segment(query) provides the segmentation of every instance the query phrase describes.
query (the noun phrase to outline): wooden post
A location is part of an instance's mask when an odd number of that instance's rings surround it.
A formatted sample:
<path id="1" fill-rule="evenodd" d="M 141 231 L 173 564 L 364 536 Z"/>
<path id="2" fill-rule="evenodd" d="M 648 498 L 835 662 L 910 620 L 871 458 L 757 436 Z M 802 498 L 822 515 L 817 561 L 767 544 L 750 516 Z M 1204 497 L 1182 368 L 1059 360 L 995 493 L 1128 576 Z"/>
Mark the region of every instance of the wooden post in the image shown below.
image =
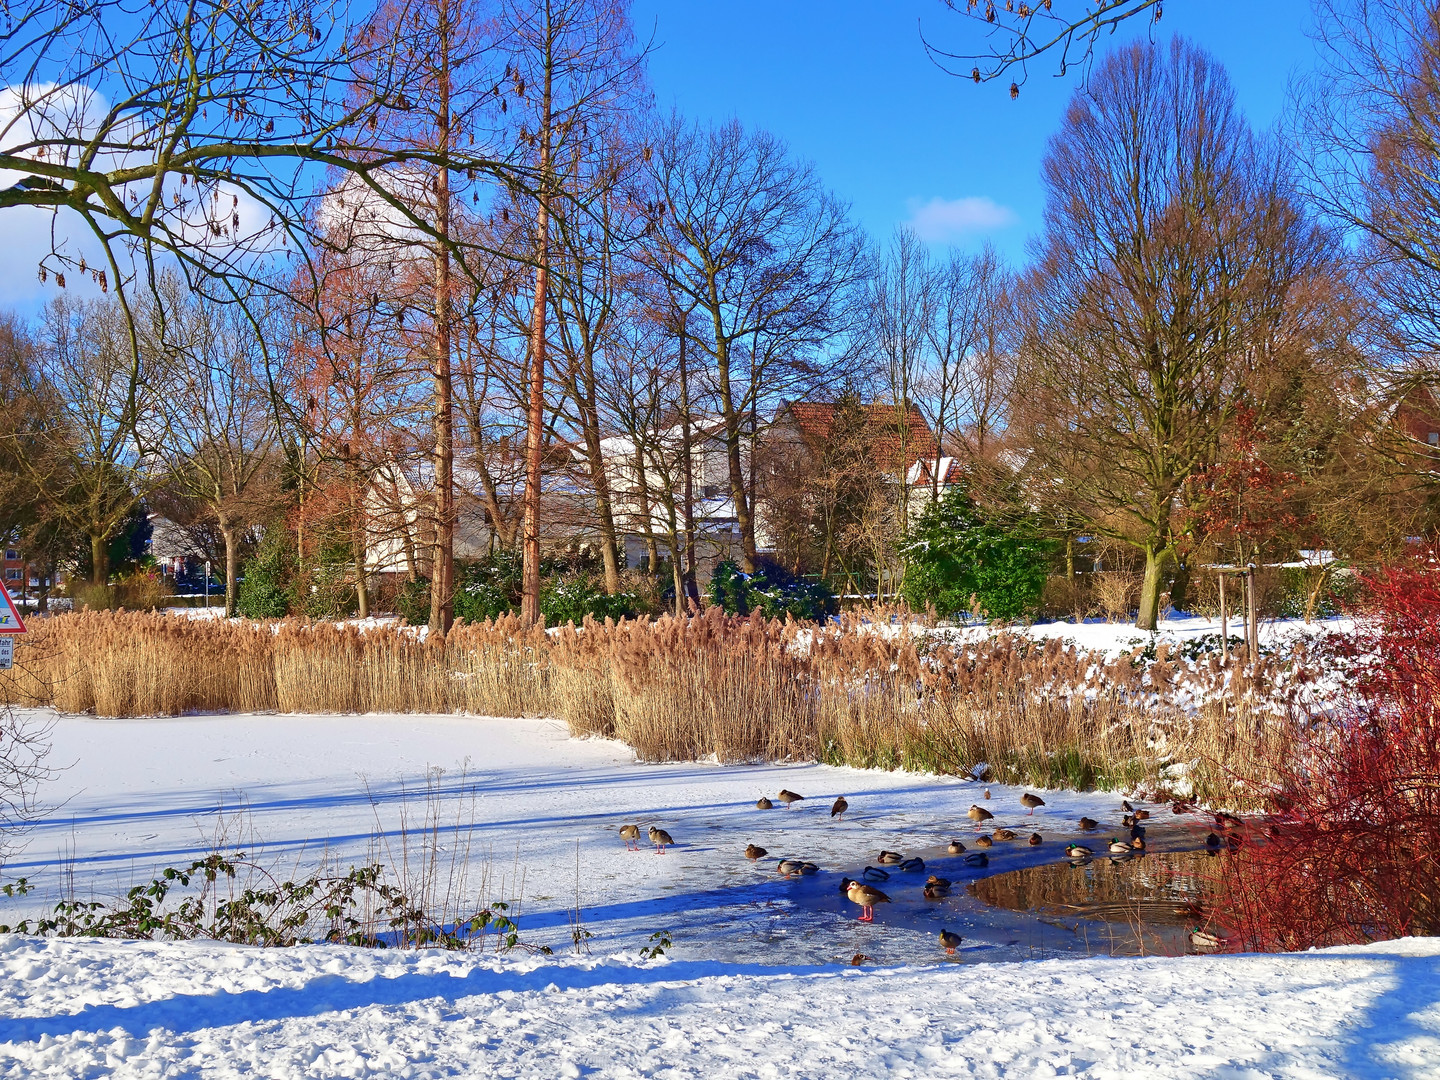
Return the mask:
<path id="1" fill-rule="evenodd" d="M 1254 663 L 1258 655 L 1258 598 L 1256 592 L 1255 567 L 1251 564 L 1246 571 L 1247 615 L 1247 633 L 1250 663 Z"/>
<path id="2" fill-rule="evenodd" d="M 1222 661 L 1227 664 L 1229 660 L 1228 643 L 1228 620 L 1226 588 L 1226 574 L 1223 570 L 1218 573 L 1219 585 L 1220 623 L 1220 632 L 1222 640 Z"/>

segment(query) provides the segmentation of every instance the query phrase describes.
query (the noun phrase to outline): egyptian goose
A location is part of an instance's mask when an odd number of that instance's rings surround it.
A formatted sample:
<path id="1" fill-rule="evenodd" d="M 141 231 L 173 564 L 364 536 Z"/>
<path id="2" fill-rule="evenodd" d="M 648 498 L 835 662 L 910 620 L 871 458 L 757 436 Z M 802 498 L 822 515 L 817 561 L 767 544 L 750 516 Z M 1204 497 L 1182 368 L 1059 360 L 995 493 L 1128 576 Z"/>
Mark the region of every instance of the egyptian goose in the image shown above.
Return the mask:
<path id="1" fill-rule="evenodd" d="M 881 865 L 891 865 L 898 864 L 904 861 L 904 856 L 899 853 L 887 850 L 881 850 L 877 860 Z"/>
<path id="2" fill-rule="evenodd" d="M 1087 817 L 1082 817 L 1078 823 L 1081 830 L 1086 831 L 1094 831 L 1098 826 L 1098 822 L 1094 819 Z"/>
<path id="3" fill-rule="evenodd" d="M 1037 846 L 1043 843 L 1043 839 L 1041 835 L 1037 833 L 1032 833 L 1027 841 L 1030 846 Z"/>
<path id="4" fill-rule="evenodd" d="M 981 834 L 975 841 L 976 846 L 982 848 L 989 848 L 993 845 L 993 841 L 990 835 L 986 834 Z"/>
<path id="5" fill-rule="evenodd" d="M 767 853 L 766 849 L 752 843 L 747 845 L 744 853 L 746 858 L 753 861 L 765 857 Z"/>
<path id="6" fill-rule="evenodd" d="M 763 796 L 757 800 L 756 805 L 757 809 L 766 810 L 773 808 L 773 804 L 769 798 Z"/>
<path id="7" fill-rule="evenodd" d="M 1033 815 L 1035 808 L 1046 805 L 1043 799 L 1032 793 L 1026 792 L 1021 797 L 1020 801 L 1027 809 L 1029 814 Z"/>
<path id="8" fill-rule="evenodd" d="M 794 802 L 803 800 L 805 797 L 798 794 L 782 788 L 777 797 L 779 801 L 785 805 L 787 809 L 791 807 Z"/>
<path id="9" fill-rule="evenodd" d="M 962 942 L 961 935 L 942 929 L 939 934 L 939 943 L 946 953 L 953 956 Z"/>
<path id="10" fill-rule="evenodd" d="M 892 902 L 886 894 L 872 886 L 853 881 L 847 890 L 847 896 L 850 901 L 862 907 L 862 913 L 857 921 L 873 922 L 873 909 L 876 904 Z"/>
<path id="11" fill-rule="evenodd" d="M 663 854 L 665 847 L 673 845 L 674 841 L 667 831 L 651 826 L 648 831 L 648 835 L 651 842 L 655 844 L 657 848 L 657 853 Z"/>
<path id="12" fill-rule="evenodd" d="M 951 840 L 947 847 L 947 853 L 952 855 L 964 853 L 966 849 L 962 842 L 955 840 Z"/>
<path id="13" fill-rule="evenodd" d="M 997 841 L 1007 841 L 1015 839 L 1016 835 L 1014 831 L 1007 828 L 1001 828 L 994 831 L 993 835 L 993 839 Z"/>
<path id="14" fill-rule="evenodd" d="M 848 802 L 844 796 L 840 796 L 835 801 L 831 809 L 831 818 L 840 817 L 843 822 L 843 816 L 848 808 Z"/>
<path id="15" fill-rule="evenodd" d="M 619 830 L 619 835 L 626 843 L 627 850 L 639 850 L 640 829 L 638 824 L 622 825 Z"/>
<path id="16" fill-rule="evenodd" d="M 980 807 L 976 804 L 972 804 L 971 808 L 967 812 L 967 816 L 978 825 L 983 822 L 992 819 L 994 815 L 990 812 Z"/>

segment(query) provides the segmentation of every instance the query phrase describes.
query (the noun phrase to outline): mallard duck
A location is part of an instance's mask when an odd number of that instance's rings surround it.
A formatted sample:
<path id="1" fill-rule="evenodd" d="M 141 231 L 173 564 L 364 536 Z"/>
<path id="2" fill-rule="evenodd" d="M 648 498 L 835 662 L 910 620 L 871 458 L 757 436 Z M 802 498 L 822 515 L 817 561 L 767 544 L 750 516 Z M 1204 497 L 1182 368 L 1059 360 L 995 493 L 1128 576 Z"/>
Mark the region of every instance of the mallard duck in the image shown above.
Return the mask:
<path id="1" fill-rule="evenodd" d="M 1122 811 L 1127 814 L 1133 813 L 1134 809 L 1128 800 L 1122 800 Z"/>
<path id="2" fill-rule="evenodd" d="M 787 878 L 802 872 L 803 861 L 794 859 L 781 859 L 777 865 L 777 872 Z"/>
<path id="3" fill-rule="evenodd" d="M 923 859 L 917 857 L 912 857 L 905 860 L 899 864 L 899 870 L 906 872 L 924 872 L 925 866 Z"/>
<path id="4" fill-rule="evenodd" d="M 1218 813 L 1215 815 L 1216 827 L 1222 830 L 1237 829 L 1242 828 L 1244 823 L 1241 819 L 1233 815 L 1225 813 Z"/>
<path id="5" fill-rule="evenodd" d="M 983 867 L 988 866 L 988 855 L 983 852 L 973 852 L 965 855 L 965 861 L 967 865 Z"/>
<path id="6" fill-rule="evenodd" d="M 1190 940 L 1192 944 L 1201 949 L 1220 949 L 1228 943 L 1228 937 L 1221 931 L 1208 931 L 1197 927 L 1190 933 Z"/>
<path id="7" fill-rule="evenodd" d="M 1128 842 L 1122 841 L 1117 838 L 1112 838 L 1107 848 L 1111 854 L 1130 854 L 1133 850 Z"/>
<path id="8" fill-rule="evenodd" d="M 862 877 L 869 881 L 887 881 L 890 876 L 888 872 L 879 868 L 867 865 L 862 872 Z"/>
<path id="9" fill-rule="evenodd" d="M 955 840 L 951 840 L 947 846 L 947 853 L 953 855 L 964 853 L 966 849 L 962 842 Z"/>
<path id="10" fill-rule="evenodd" d="M 1136 820 L 1134 816 L 1135 815 L 1127 814 L 1122 817 L 1122 827 L 1128 829 L 1134 827 Z"/>
<path id="11" fill-rule="evenodd" d="M 1028 844 L 1031 846 L 1037 846 L 1043 843 L 1043 837 L 1038 833 L 1032 833 L 1028 839 Z"/>
<path id="12" fill-rule="evenodd" d="M 773 808 L 773 804 L 769 798 L 761 796 L 757 801 L 756 804 L 757 809 L 766 810 Z"/>
<path id="13" fill-rule="evenodd" d="M 847 896 L 850 901 L 862 907 L 862 913 L 857 921 L 873 922 L 873 909 L 877 904 L 892 902 L 886 894 L 872 886 L 857 882 L 853 882 L 847 890 Z"/>
<path id="14" fill-rule="evenodd" d="M 983 822 L 992 819 L 994 815 L 990 812 L 980 807 L 976 804 L 972 804 L 971 808 L 967 812 L 967 816 L 978 825 Z"/>
<path id="15" fill-rule="evenodd" d="M 962 935 L 943 929 L 939 932 L 939 943 L 947 954 L 954 955 L 957 949 L 962 943 Z"/>
<path id="16" fill-rule="evenodd" d="M 1040 796 L 1027 792 L 1021 796 L 1021 802 L 1027 809 L 1029 814 L 1033 815 L 1035 808 L 1046 805 L 1044 801 Z"/>
<path id="17" fill-rule="evenodd" d="M 1216 833 L 1212 832 L 1207 835 L 1205 842 L 1205 846 L 1207 850 L 1212 852 L 1217 851 L 1222 847 L 1222 840 Z"/>
<path id="18" fill-rule="evenodd" d="M 627 850 L 639 850 L 640 829 L 638 824 L 622 825 L 619 829 L 619 835 L 626 843 Z"/>
<path id="19" fill-rule="evenodd" d="M 946 888 L 948 889 L 952 883 L 950 879 L 942 878 L 932 874 L 927 879 L 926 884 Z"/>
<path id="20" fill-rule="evenodd" d="M 986 834 L 982 834 L 975 839 L 975 846 L 982 848 L 989 848 L 993 845 L 993 841 L 990 835 Z"/>
<path id="21" fill-rule="evenodd" d="M 782 788 L 777 796 L 778 800 L 785 805 L 788 810 L 795 801 L 803 801 L 804 797 L 798 794 Z"/>
<path id="22" fill-rule="evenodd" d="M 1146 846 L 1146 841 L 1142 830 L 1131 836 L 1130 847 L 1137 851 L 1144 850 Z"/>
<path id="23" fill-rule="evenodd" d="M 810 876 L 818 873 L 819 869 L 818 865 L 808 861 L 803 861 L 800 865 L 799 873 L 803 876 Z"/>
<path id="24" fill-rule="evenodd" d="M 1014 831 L 1007 828 L 1001 828 L 994 831 L 993 835 L 993 839 L 997 841 L 1007 841 L 1015 839 L 1016 835 Z"/>
<path id="25" fill-rule="evenodd" d="M 747 845 L 744 853 L 746 858 L 752 860 L 757 860 L 767 855 L 767 850 L 752 843 Z"/>
<path id="26" fill-rule="evenodd" d="M 656 845 L 657 853 L 663 854 L 665 847 L 673 845 L 674 841 L 667 831 L 651 826 L 648 831 L 649 840 Z"/>
<path id="27" fill-rule="evenodd" d="M 1082 831 L 1094 831 L 1098 826 L 1098 822 L 1094 819 L 1087 817 L 1082 817 L 1079 821 L 1079 826 Z"/>
<path id="28" fill-rule="evenodd" d="M 881 850 L 877 860 L 881 865 L 891 865 L 898 864 L 904 861 L 904 856 L 897 852 L 886 850 Z"/>
<path id="29" fill-rule="evenodd" d="M 949 896 L 949 885 L 927 884 L 922 887 L 922 893 L 925 898 L 929 900 L 940 900 Z"/>
<path id="30" fill-rule="evenodd" d="M 987 787 L 984 792 L 984 798 L 989 801 L 992 797 L 991 790 Z"/>
<path id="31" fill-rule="evenodd" d="M 831 809 L 831 818 L 840 817 L 843 821 L 843 816 L 848 808 L 848 802 L 844 796 L 840 796 L 834 802 Z"/>
<path id="32" fill-rule="evenodd" d="M 1137 809 L 1134 813 L 1134 819 L 1137 821 L 1141 821 L 1149 819 L 1151 815 L 1149 811 L 1144 809 Z"/>
<path id="33" fill-rule="evenodd" d="M 1176 815 L 1182 815 L 1190 813 L 1194 811 L 1194 807 L 1184 802 L 1178 801 L 1172 804 L 1172 813 Z"/>
<path id="34" fill-rule="evenodd" d="M 1093 854 L 1093 850 L 1087 846 L 1076 843 L 1071 843 L 1066 845 L 1066 853 L 1069 858 L 1090 858 Z"/>

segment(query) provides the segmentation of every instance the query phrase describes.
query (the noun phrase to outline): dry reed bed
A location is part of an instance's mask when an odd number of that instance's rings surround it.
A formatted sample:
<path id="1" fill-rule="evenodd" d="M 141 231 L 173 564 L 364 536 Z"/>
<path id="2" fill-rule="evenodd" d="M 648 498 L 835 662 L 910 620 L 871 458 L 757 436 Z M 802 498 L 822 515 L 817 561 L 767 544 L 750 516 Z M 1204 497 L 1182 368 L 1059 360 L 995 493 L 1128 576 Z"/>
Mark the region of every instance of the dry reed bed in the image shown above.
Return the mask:
<path id="1" fill-rule="evenodd" d="M 801 761 L 960 774 L 985 768 L 996 781 L 1079 788 L 1176 789 L 1216 803 L 1244 807 L 1259 793 L 1236 780 L 1229 766 L 1239 762 L 1254 781 L 1255 767 L 1285 754 L 1295 728 L 1311 715 L 1306 656 L 1188 663 L 1161 651 L 1150 661 L 1136 653 L 1113 658 L 1012 634 L 961 648 L 901 630 L 890 635 L 853 621 L 825 627 L 726 616 L 713 609 L 701 617 L 584 624 L 549 633 L 523 630 L 515 619 L 456 627 L 443 642 L 394 625 L 361 628 L 292 621 L 269 624 L 188 620 L 158 614 L 87 612 L 39 620 L 19 644 L 13 678 L 0 680 L 0 701 L 110 716 L 173 715 L 204 711 L 357 712 L 462 712 L 479 715 L 554 715 L 578 734 L 620 738 L 646 760 Z"/>

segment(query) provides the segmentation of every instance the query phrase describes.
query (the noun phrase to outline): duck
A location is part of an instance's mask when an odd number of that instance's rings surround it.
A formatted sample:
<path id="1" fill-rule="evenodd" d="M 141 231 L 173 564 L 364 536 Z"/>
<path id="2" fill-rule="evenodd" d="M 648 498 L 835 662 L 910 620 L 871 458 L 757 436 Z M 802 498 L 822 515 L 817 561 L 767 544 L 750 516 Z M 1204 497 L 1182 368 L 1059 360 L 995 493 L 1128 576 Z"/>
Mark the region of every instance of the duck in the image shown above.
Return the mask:
<path id="1" fill-rule="evenodd" d="M 850 901 L 862 907 L 862 912 L 857 921 L 873 922 L 873 909 L 877 904 L 892 902 L 886 894 L 872 886 L 858 882 L 852 882 L 847 891 L 847 896 Z"/>
<path id="2" fill-rule="evenodd" d="M 757 809 L 766 810 L 773 808 L 773 804 L 769 798 L 761 796 L 757 801 L 756 804 Z"/>
<path id="3" fill-rule="evenodd" d="M 953 855 L 964 853 L 966 849 L 962 842 L 955 840 L 951 840 L 947 846 L 947 853 Z"/>
<path id="4" fill-rule="evenodd" d="M 791 807 L 794 802 L 803 801 L 804 796 L 798 794 L 782 788 L 777 795 L 778 800 L 785 805 L 787 809 Z"/>
<path id="5" fill-rule="evenodd" d="M 999 841 L 1007 841 L 1015 839 L 1017 833 L 1007 828 L 996 829 L 993 835 L 993 839 Z"/>
<path id="6" fill-rule="evenodd" d="M 1128 842 L 1121 841 L 1117 838 L 1112 838 L 1108 846 L 1108 850 L 1113 854 L 1129 854 L 1133 850 Z"/>
<path id="7" fill-rule="evenodd" d="M 1208 931 L 1198 927 L 1189 934 L 1191 943 L 1198 948 L 1207 949 L 1218 949 L 1224 947 L 1228 942 L 1228 937 L 1221 931 Z"/>
<path id="8" fill-rule="evenodd" d="M 912 857 L 905 860 L 899 864 L 899 870 L 906 872 L 924 872 L 925 866 L 923 859 L 917 857 Z"/>
<path id="9" fill-rule="evenodd" d="M 904 861 L 904 856 L 897 852 L 886 850 L 880 850 L 877 861 L 883 865 L 889 865 L 898 864 Z"/>
<path id="10" fill-rule="evenodd" d="M 1135 821 L 1141 821 L 1149 819 L 1151 815 L 1149 810 L 1142 809 L 1136 809 L 1133 814 Z"/>
<path id="11" fill-rule="evenodd" d="M 865 880 L 872 881 L 887 881 L 890 876 L 888 872 L 879 868 L 867 865 L 862 872 L 862 876 Z"/>
<path id="12" fill-rule="evenodd" d="M 967 865 L 983 867 L 988 866 L 988 855 L 983 852 L 973 852 L 965 855 L 965 861 Z"/>
<path id="13" fill-rule="evenodd" d="M 1137 851 L 1144 850 L 1146 846 L 1146 841 L 1143 831 L 1138 831 L 1131 837 L 1130 846 L 1132 849 Z"/>
<path id="14" fill-rule="evenodd" d="M 1214 852 L 1218 851 L 1222 846 L 1222 840 L 1216 833 L 1212 832 L 1206 836 L 1205 845 L 1207 851 Z"/>
<path id="15" fill-rule="evenodd" d="M 1025 792 L 1021 797 L 1020 802 L 1027 808 L 1029 815 L 1033 816 L 1035 808 L 1046 805 L 1044 800 L 1039 796 L 1029 792 Z"/>
<path id="16" fill-rule="evenodd" d="M 975 841 L 976 846 L 982 848 L 989 848 L 993 845 L 993 841 L 990 835 L 986 834 L 981 834 Z"/>
<path id="17" fill-rule="evenodd" d="M 939 943 L 946 953 L 953 956 L 962 942 L 962 938 L 959 934 L 943 929 L 939 932 Z"/>
<path id="18" fill-rule="evenodd" d="M 848 802 L 843 795 L 836 799 L 832 806 L 830 813 L 832 818 L 839 816 L 843 822 L 843 816 L 848 808 Z"/>
<path id="19" fill-rule="evenodd" d="M 950 879 L 938 877 L 937 875 L 931 874 L 927 879 L 926 885 L 931 886 L 936 886 L 948 889 L 952 884 Z"/>
<path id="20" fill-rule="evenodd" d="M 1082 817 L 1079 821 L 1079 828 L 1083 831 L 1092 831 L 1098 828 L 1098 822 L 1094 819 L 1087 817 Z"/>
<path id="21" fill-rule="evenodd" d="M 992 797 L 991 790 L 987 787 L 984 792 L 984 798 L 989 801 Z"/>
<path id="22" fill-rule="evenodd" d="M 1237 829 L 1243 827 L 1243 821 L 1239 818 L 1233 815 L 1225 813 L 1218 813 L 1215 815 L 1216 827 L 1222 830 Z"/>
<path id="23" fill-rule="evenodd" d="M 811 876 L 818 873 L 819 869 L 818 865 L 808 861 L 801 861 L 798 873 L 803 876 Z"/>
<path id="24" fill-rule="evenodd" d="M 874 958 L 857 951 L 852 957 L 850 961 L 850 966 L 861 966 L 866 963 L 874 963 Z"/>
<path id="25" fill-rule="evenodd" d="M 781 859 L 777 865 L 777 872 L 787 878 L 802 872 L 803 861 L 794 859 Z"/>
<path id="26" fill-rule="evenodd" d="M 663 854 L 666 847 L 674 844 L 672 837 L 667 831 L 651 826 L 648 831 L 649 840 L 656 845 L 658 854 Z"/>
<path id="27" fill-rule="evenodd" d="M 1093 855 L 1093 851 L 1090 847 L 1076 843 L 1071 843 L 1066 845 L 1066 853 L 1069 858 L 1088 858 Z"/>
<path id="28" fill-rule="evenodd" d="M 1027 841 L 1030 846 L 1037 846 L 1043 843 L 1043 837 L 1038 833 L 1032 833 Z"/>
<path id="29" fill-rule="evenodd" d="M 1172 804 L 1172 813 L 1176 815 L 1182 815 L 1190 813 L 1194 811 L 1194 806 L 1181 801 L 1177 801 Z"/>
<path id="30" fill-rule="evenodd" d="M 1127 814 L 1132 814 L 1135 810 L 1127 800 L 1122 800 L 1122 811 Z"/>
<path id="31" fill-rule="evenodd" d="M 767 856 L 767 849 L 758 846 L 750 842 L 745 849 L 745 857 L 753 861 Z"/>
<path id="32" fill-rule="evenodd" d="M 622 825 L 619 829 L 619 835 L 626 843 L 627 850 L 639 850 L 640 827 L 636 824 Z"/>
<path id="33" fill-rule="evenodd" d="M 972 804 L 971 808 L 967 811 L 967 816 L 978 825 L 983 822 L 992 819 L 994 815 L 977 804 Z"/>
<path id="34" fill-rule="evenodd" d="M 940 900 L 949 896 L 949 885 L 927 884 L 922 887 L 922 893 L 925 899 L 932 900 Z"/>

